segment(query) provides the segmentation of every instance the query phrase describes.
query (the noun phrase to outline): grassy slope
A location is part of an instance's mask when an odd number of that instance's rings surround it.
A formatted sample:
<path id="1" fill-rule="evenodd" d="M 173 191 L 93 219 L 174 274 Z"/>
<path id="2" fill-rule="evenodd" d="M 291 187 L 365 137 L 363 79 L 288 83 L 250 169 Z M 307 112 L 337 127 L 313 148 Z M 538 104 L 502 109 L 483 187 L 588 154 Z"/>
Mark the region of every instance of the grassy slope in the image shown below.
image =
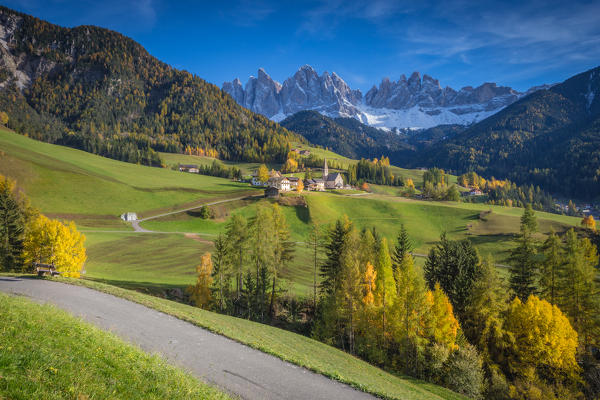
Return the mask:
<path id="1" fill-rule="evenodd" d="M 410 378 L 393 375 L 335 348 L 301 335 L 270 326 L 242 319 L 211 312 L 194 307 L 101 283 L 83 280 L 56 278 L 60 281 L 89 287 L 133 301 L 197 325 L 295 364 L 349 384 L 360 389 L 385 398 L 406 400 L 429 399 L 463 399 L 465 398 L 451 391 L 438 386 Z"/>
<path id="2" fill-rule="evenodd" d="M 328 225 L 345 214 L 350 217 L 358 228 L 370 228 L 374 226 L 384 236 L 393 242 L 401 224 L 405 224 L 414 242 L 416 252 L 426 254 L 444 230 L 452 239 L 471 238 L 483 255 L 491 254 L 497 263 L 505 263 L 511 248 L 515 246 L 514 236 L 518 231 L 522 209 L 478 204 L 443 202 L 420 201 L 380 195 L 356 196 L 347 196 L 330 193 L 304 193 L 308 207 L 296 206 L 281 206 L 290 227 L 293 240 L 300 242 L 306 241 L 310 220 L 315 221 L 322 225 Z M 149 221 L 142 224 L 145 228 L 162 231 L 191 232 L 204 233 L 203 237 L 210 239 L 220 232 L 224 231 L 227 219 L 231 215 L 238 213 L 248 218 L 254 215 L 257 206 L 267 200 L 239 202 L 221 206 L 219 210 L 220 218 L 213 220 L 203 220 L 190 213 L 167 217 Z M 293 291 L 300 294 L 310 294 L 313 278 L 309 250 L 299 243 L 296 247 L 296 257 L 290 267 L 282 272 L 282 276 L 293 284 Z M 579 223 L 579 219 L 547 213 L 536 212 L 539 222 L 541 232 L 546 233 L 552 228 L 559 232 Z M 481 212 L 492 210 L 491 214 L 480 217 Z"/>
<path id="3" fill-rule="evenodd" d="M 180 370 L 167 364 L 161 357 L 149 355 L 116 337 L 49 305 L 39 305 L 26 299 L 0 294 L 0 398 L 15 399 L 101 399 L 112 398 L 135 399 L 225 399 L 229 397 L 216 389 L 206 385 Z"/>
<path id="4" fill-rule="evenodd" d="M 154 168 L 121 162 L 97 156 L 81 151 L 32 140 L 0 128 L 0 173 L 14 178 L 25 191 L 31 200 L 33 205 L 45 213 L 66 215 L 81 219 L 110 219 L 126 211 L 145 212 L 160 209 L 169 209 L 177 205 L 186 204 L 200 199 L 234 197 L 251 190 L 247 185 L 231 182 L 225 179 L 183 173 L 166 169 Z M 88 221 L 88 225 L 97 227 L 97 221 Z M 114 223 L 119 224 L 117 218 Z"/>

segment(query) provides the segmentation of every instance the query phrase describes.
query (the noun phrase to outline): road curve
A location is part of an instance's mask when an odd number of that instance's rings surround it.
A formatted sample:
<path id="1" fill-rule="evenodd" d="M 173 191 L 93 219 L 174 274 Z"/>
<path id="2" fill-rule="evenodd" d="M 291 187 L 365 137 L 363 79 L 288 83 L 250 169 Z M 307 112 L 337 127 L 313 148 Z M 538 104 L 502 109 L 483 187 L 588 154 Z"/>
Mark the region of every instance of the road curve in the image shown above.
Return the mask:
<path id="1" fill-rule="evenodd" d="M 103 329 L 109 330 L 149 352 L 162 354 L 171 362 L 182 367 L 196 376 L 244 399 L 374 399 L 374 397 L 343 384 L 289 363 L 160 312 L 123 299 L 87 288 L 44 280 L 6 277 L 0 277 L 0 291 L 16 295 L 24 295 L 38 302 L 51 303 L 74 314 Z"/>

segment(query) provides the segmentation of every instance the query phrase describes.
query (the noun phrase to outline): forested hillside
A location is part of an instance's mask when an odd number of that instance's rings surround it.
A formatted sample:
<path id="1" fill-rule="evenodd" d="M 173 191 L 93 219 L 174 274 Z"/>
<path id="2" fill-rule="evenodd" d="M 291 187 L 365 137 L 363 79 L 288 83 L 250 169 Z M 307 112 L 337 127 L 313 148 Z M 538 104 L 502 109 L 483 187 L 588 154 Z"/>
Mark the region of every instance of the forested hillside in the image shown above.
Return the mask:
<path id="1" fill-rule="evenodd" d="M 538 91 L 511 105 L 502 111 L 462 132 L 440 145 L 433 146 L 430 151 L 419 154 L 412 165 L 433 164 L 458 172 L 475 171 L 485 176 L 493 176 L 511 179 L 518 183 L 539 185 L 548 191 L 578 198 L 597 198 L 600 194 L 600 67 L 573 77 L 547 90 Z"/>
<path id="2" fill-rule="evenodd" d="M 281 122 L 282 126 L 305 137 L 310 143 L 326 147 L 349 158 L 373 158 L 392 154 L 398 151 L 410 148 L 404 141 L 405 136 L 364 125 L 354 118 L 329 118 L 316 111 L 307 110 L 299 112 L 287 118 Z"/>
<path id="3" fill-rule="evenodd" d="M 217 87 L 185 71 L 177 70 L 151 56 L 140 44 L 116 32 L 92 26 L 82 26 L 70 29 L 57 26 L 0 6 L 0 110 L 9 114 L 8 127 L 39 140 L 67 145 L 120 160 L 156 165 L 161 162 L 155 151 L 180 152 L 187 146 L 214 151 L 221 159 L 255 161 L 283 161 L 289 149 L 288 139 L 300 139 L 268 119 L 243 108 Z"/>

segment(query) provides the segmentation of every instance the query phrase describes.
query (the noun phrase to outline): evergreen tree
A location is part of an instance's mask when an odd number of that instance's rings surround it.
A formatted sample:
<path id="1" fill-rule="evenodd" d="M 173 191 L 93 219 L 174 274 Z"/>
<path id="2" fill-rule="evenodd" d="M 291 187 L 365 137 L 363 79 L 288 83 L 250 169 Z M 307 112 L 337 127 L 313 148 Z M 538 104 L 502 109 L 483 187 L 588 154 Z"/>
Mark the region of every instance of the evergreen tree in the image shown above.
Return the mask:
<path id="1" fill-rule="evenodd" d="M 275 239 L 276 235 L 272 210 L 265 206 L 258 208 L 256 215 L 250 220 L 250 257 L 254 266 L 256 277 L 256 283 L 255 304 L 258 312 L 257 317 L 260 321 L 264 321 L 267 288 L 265 287 L 266 283 L 262 281 L 268 274 L 268 272 L 273 270 L 275 250 L 276 246 Z"/>
<path id="2" fill-rule="evenodd" d="M 559 289 L 559 307 L 569 318 L 579 335 L 580 342 L 589 350 L 592 345 L 597 344 L 600 337 L 600 320 L 598 314 L 600 307 L 600 293 L 595 280 L 597 273 L 595 267 L 598 263 L 598 255 L 596 249 L 587 238 L 578 239 L 576 232 L 572 229 L 566 233 L 565 260 L 560 272 Z"/>
<path id="3" fill-rule="evenodd" d="M 348 348 L 351 354 L 355 352 L 355 331 L 357 322 L 356 317 L 361 300 L 361 277 L 359 264 L 360 238 L 354 228 L 347 236 L 342 247 L 341 260 L 341 274 L 340 279 L 341 283 L 340 298 L 339 304 L 341 305 L 340 313 L 345 326 L 346 335 L 348 342 Z"/>
<path id="4" fill-rule="evenodd" d="M 393 306 L 394 301 L 396 297 L 396 287 L 394 279 L 394 275 L 392 267 L 392 263 L 388 247 L 387 240 L 384 237 L 379 248 L 376 267 L 375 296 L 375 304 L 381 307 L 382 323 L 382 336 L 385 343 L 386 333 L 386 318 L 390 318 L 385 314 L 389 313 L 389 309 Z"/>
<path id="5" fill-rule="evenodd" d="M 15 185 L 14 182 L 0 175 L 0 270 L 8 270 L 21 271 L 23 267 L 24 232 L 25 230 L 25 211 L 22 203 L 18 200 L 14 189 Z"/>
<path id="6" fill-rule="evenodd" d="M 392 256 L 392 266 L 395 275 L 398 269 L 403 262 L 405 258 L 409 256 L 412 257 L 411 253 L 413 248 L 413 244 L 408 235 L 408 233 L 405 228 L 404 224 L 401 224 L 401 228 L 397 238 L 397 243 L 394 249 Z"/>
<path id="7" fill-rule="evenodd" d="M 559 278 L 559 274 L 564 258 L 560 240 L 553 230 L 541 247 L 541 249 L 543 256 L 543 260 L 540 265 L 540 272 L 539 285 L 540 297 L 555 305 L 557 302 Z"/>
<path id="8" fill-rule="evenodd" d="M 220 312 L 224 312 L 228 309 L 229 290 L 230 292 L 231 281 L 230 266 L 228 262 L 228 247 L 225 239 L 220 233 L 214 243 L 215 249 L 213 259 L 212 282 L 212 298 L 217 308 Z"/>
<path id="9" fill-rule="evenodd" d="M 284 269 L 293 258 L 294 242 L 290 240 L 290 235 L 289 228 L 284 216 L 281 211 L 279 205 L 275 203 L 272 206 L 273 231 L 274 235 L 273 261 L 271 273 L 272 277 L 272 286 L 270 304 L 270 312 L 272 319 L 274 316 L 274 304 L 276 292 L 276 283 L 282 269 Z"/>
<path id="10" fill-rule="evenodd" d="M 448 240 L 446 234 L 443 233 L 439 242 L 435 247 L 431 249 L 427 258 L 424 269 L 424 276 L 430 290 L 433 290 L 437 281 L 448 296 L 460 320 L 464 319 L 464 313 L 475 282 L 479 279 L 481 272 L 479 256 L 475 248 L 469 240 L 453 241 Z"/>
<path id="11" fill-rule="evenodd" d="M 526 301 L 528 297 L 536 292 L 536 277 L 537 273 L 536 250 L 533 234 L 537 231 L 537 222 L 533 211 L 529 203 L 522 214 L 520 228 L 520 234 L 518 240 L 518 245 L 511 254 L 510 287 L 513 291 L 522 301 Z"/>
<path id="12" fill-rule="evenodd" d="M 337 290 L 339 283 L 339 275 L 341 267 L 341 256 L 344 242 L 347 236 L 352 229 L 352 225 L 347 216 L 344 217 L 336 221 L 334 227 L 330 230 L 328 242 L 325 246 L 326 254 L 327 258 L 320 268 L 320 274 L 322 278 L 321 287 L 321 293 L 327 295 L 331 295 Z"/>
<path id="13" fill-rule="evenodd" d="M 320 258 L 320 249 L 322 246 L 322 236 L 319 225 L 313 221 L 310 226 L 309 231 L 309 235 L 308 242 L 312 254 L 313 264 L 313 305 L 316 310 L 317 300 L 317 284 L 318 286 L 317 277 L 318 269 Z"/>
<path id="14" fill-rule="evenodd" d="M 426 292 L 425 283 L 422 275 L 415 269 L 413 257 L 405 257 L 401 265 L 397 269 L 395 273 L 395 278 L 397 290 L 397 294 L 393 308 L 393 321 L 395 325 L 394 329 L 396 342 L 402 344 L 402 359 L 399 361 L 405 372 L 414 374 L 419 371 L 419 356 L 421 344 L 422 330 L 422 322 L 423 316 L 426 310 L 426 303 L 425 296 Z"/>
<path id="15" fill-rule="evenodd" d="M 475 283 L 473 287 L 468 306 L 466 307 L 465 316 L 462 321 L 461 327 L 467 339 L 478 348 L 481 353 L 485 356 L 490 353 L 489 344 L 499 343 L 501 339 L 502 313 L 506 307 L 507 295 L 506 286 L 499 276 L 491 258 L 487 257 L 481 264 L 481 274 Z"/>
<path id="16" fill-rule="evenodd" d="M 246 219 L 242 216 L 238 214 L 234 214 L 226 226 L 226 239 L 227 249 L 226 253 L 228 257 L 227 261 L 232 267 L 232 271 L 234 275 L 236 294 L 236 300 L 240 300 L 244 269 L 244 265 L 247 258 L 248 238 L 248 225 Z"/>

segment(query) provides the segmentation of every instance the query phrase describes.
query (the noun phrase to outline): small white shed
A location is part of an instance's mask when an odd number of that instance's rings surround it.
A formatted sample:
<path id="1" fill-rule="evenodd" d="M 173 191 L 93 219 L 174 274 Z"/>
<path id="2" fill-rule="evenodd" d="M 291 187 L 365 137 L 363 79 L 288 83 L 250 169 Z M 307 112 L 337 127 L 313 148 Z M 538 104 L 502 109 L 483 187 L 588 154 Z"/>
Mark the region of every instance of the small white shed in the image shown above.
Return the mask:
<path id="1" fill-rule="evenodd" d="M 133 221 L 137 220 L 137 216 L 136 213 L 132 212 L 128 212 L 121 215 L 121 219 L 125 221 Z"/>

